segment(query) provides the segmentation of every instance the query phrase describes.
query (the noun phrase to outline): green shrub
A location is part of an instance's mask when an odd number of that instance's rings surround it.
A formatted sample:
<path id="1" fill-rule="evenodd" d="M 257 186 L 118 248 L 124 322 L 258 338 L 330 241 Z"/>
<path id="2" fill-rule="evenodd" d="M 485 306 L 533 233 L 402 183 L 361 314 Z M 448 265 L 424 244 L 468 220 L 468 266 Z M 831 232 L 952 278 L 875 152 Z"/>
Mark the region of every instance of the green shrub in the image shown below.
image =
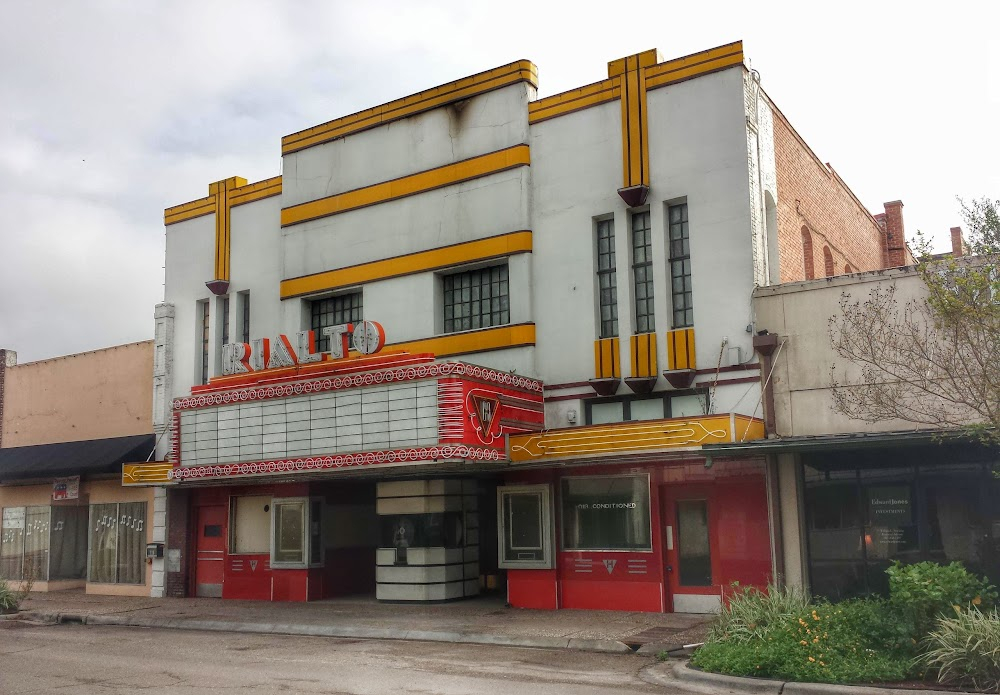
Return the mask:
<path id="1" fill-rule="evenodd" d="M 691 663 L 706 670 L 734 675 L 770 677 L 796 681 L 842 683 L 871 683 L 903 680 L 911 676 L 916 650 L 910 635 L 910 625 L 884 600 L 854 600 L 838 604 L 820 603 L 785 617 L 779 617 L 751 637 L 741 630 L 713 630 L 704 646 L 695 653 Z"/>
<path id="2" fill-rule="evenodd" d="M 922 639 L 933 629 L 938 618 L 954 616 L 954 607 L 966 608 L 972 605 L 988 610 L 996 605 L 998 596 L 995 588 L 986 580 L 968 572 L 961 563 L 954 562 L 946 566 L 927 561 L 910 565 L 903 565 L 897 561 L 886 570 L 889 578 L 890 601 L 912 620 L 916 639 Z"/>
<path id="3" fill-rule="evenodd" d="M 0 578 L 0 613 L 11 612 L 17 610 L 21 599 L 19 592 L 15 592 L 10 586 L 6 579 Z"/>
<path id="4" fill-rule="evenodd" d="M 997 692 L 1000 688 L 1000 617 L 996 609 L 985 613 L 974 608 L 969 610 L 959 610 L 954 617 L 940 619 L 935 630 L 929 634 L 924 644 L 925 652 L 917 662 L 936 672 L 939 682 L 954 685 L 971 685 L 977 689 Z"/>
<path id="5" fill-rule="evenodd" d="M 765 635 L 772 626 L 786 622 L 789 618 L 805 611 L 811 602 L 800 589 L 780 587 L 770 583 L 765 592 L 755 587 L 740 587 L 735 584 L 735 591 L 728 596 L 726 601 L 712 625 L 708 639 L 713 640 L 733 639 L 739 641 L 747 641 L 759 639 Z"/>

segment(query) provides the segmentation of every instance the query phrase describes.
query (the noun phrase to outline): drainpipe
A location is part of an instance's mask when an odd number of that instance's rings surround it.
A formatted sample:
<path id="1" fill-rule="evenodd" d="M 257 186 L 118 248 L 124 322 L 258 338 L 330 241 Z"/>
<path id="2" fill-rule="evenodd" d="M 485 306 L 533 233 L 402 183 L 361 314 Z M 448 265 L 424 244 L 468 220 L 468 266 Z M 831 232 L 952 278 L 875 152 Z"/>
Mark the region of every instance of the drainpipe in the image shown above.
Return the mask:
<path id="1" fill-rule="evenodd" d="M 764 390 L 764 416 L 766 436 L 770 438 L 776 436 L 774 389 L 771 377 L 773 366 L 772 356 L 779 345 L 779 335 L 771 334 L 765 330 L 753 337 L 753 347 L 761 357 L 761 377 Z"/>

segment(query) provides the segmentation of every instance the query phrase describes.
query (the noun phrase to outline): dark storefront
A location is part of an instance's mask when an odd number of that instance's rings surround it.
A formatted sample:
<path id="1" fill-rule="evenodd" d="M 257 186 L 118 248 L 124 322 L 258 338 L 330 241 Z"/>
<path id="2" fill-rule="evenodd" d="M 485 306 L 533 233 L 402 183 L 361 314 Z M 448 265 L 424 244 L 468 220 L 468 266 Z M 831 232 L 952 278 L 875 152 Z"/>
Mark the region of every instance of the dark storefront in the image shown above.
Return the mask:
<path id="1" fill-rule="evenodd" d="M 945 563 L 960 561 L 973 572 L 989 576 L 994 583 L 1000 582 L 1000 481 L 993 475 L 993 458 L 979 447 L 949 443 L 929 443 L 921 446 L 890 448 L 842 453 L 832 452 L 802 456 L 804 507 L 811 587 L 815 594 L 836 598 L 887 592 L 886 568 L 895 560 L 907 563 L 930 561 Z"/>

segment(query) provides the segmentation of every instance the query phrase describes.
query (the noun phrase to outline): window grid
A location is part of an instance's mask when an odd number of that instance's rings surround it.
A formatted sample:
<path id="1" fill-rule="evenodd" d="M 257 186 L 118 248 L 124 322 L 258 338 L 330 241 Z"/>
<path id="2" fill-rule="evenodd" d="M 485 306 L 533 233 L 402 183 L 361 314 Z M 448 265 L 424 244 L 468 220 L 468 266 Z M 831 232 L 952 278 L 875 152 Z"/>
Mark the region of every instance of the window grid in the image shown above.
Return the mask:
<path id="1" fill-rule="evenodd" d="M 246 343 L 250 342 L 250 292 L 244 292 L 242 298 L 242 342 Z"/>
<path id="2" fill-rule="evenodd" d="M 315 333 L 317 348 L 319 352 L 329 352 L 329 336 L 322 336 L 322 328 L 330 326 L 360 322 L 363 317 L 363 293 L 360 291 L 311 301 L 311 328 Z"/>
<path id="3" fill-rule="evenodd" d="M 655 331 L 654 318 L 654 303 L 650 217 L 649 211 L 633 214 L 632 219 L 632 244 L 633 256 L 632 263 L 635 297 L 635 327 L 636 333 L 647 333 Z"/>
<path id="4" fill-rule="evenodd" d="M 673 316 L 673 328 L 681 328 L 693 326 L 693 302 L 689 240 L 688 210 L 686 203 L 668 207 L 669 232 L 669 251 Z"/>
<path id="5" fill-rule="evenodd" d="M 507 265 L 500 265 L 446 276 L 443 278 L 444 296 L 444 332 L 448 333 L 508 324 L 510 320 L 509 311 L 509 286 Z"/>
<path id="6" fill-rule="evenodd" d="M 597 269 L 599 293 L 600 328 L 600 338 L 618 337 L 618 321 L 617 288 L 614 224 L 612 219 L 597 222 Z"/>
<path id="7" fill-rule="evenodd" d="M 202 303 L 202 334 L 201 339 L 202 345 L 201 374 L 201 384 L 208 384 L 209 345 L 210 323 L 210 310 L 208 300 Z"/>

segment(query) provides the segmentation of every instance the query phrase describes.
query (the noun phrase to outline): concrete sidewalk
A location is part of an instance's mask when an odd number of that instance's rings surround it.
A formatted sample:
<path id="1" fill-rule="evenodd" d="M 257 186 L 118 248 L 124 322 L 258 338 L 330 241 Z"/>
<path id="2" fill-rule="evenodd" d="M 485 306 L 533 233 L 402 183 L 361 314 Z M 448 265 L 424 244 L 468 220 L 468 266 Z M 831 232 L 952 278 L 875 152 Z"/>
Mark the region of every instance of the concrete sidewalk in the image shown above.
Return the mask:
<path id="1" fill-rule="evenodd" d="M 564 648 L 606 652 L 654 654 L 679 650 L 683 645 L 702 641 L 712 616 L 702 615 L 570 610 L 548 611 L 504 607 L 504 599 L 490 596 L 451 603 L 428 605 L 382 604 L 369 597 L 349 597 L 305 603 L 283 603 L 195 598 L 179 599 L 158 599 L 85 595 L 81 590 L 31 594 L 22 605 L 19 618 L 39 621 L 241 632 L 286 634 L 373 639 L 400 639 L 546 648 Z"/>

